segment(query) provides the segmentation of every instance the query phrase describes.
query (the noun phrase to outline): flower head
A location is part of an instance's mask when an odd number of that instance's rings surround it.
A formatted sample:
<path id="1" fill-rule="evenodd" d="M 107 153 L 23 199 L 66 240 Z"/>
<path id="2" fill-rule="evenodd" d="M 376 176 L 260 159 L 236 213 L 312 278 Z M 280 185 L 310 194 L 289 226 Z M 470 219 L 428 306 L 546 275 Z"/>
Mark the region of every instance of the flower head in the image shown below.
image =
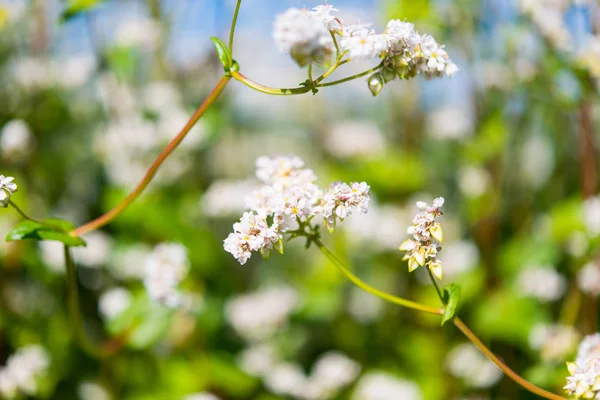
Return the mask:
<path id="1" fill-rule="evenodd" d="M 600 334 L 596 334 L 587 336 L 583 339 L 579 347 L 576 360 L 567 364 L 570 375 L 567 379 L 567 384 L 564 388 L 569 395 L 576 399 L 600 399 Z"/>
<path id="2" fill-rule="evenodd" d="M 11 177 L 5 177 L 4 175 L 0 175 L 0 207 L 8 207 L 10 200 L 11 195 L 17 191 L 18 189 L 17 185 L 13 182 L 15 178 Z"/>
<path id="3" fill-rule="evenodd" d="M 408 261 L 409 273 L 421 266 L 426 266 L 438 279 L 442 279 L 442 263 L 437 257 L 437 253 L 441 248 L 440 244 L 443 239 L 443 235 L 441 225 L 436 219 L 443 214 L 441 209 L 444 203 L 444 199 L 440 197 L 434 200 L 431 207 L 424 202 L 420 201 L 416 203 L 417 208 L 421 211 L 414 216 L 413 225 L 407 229 L 408 234 L 412 235 L 413 239 L 408 239 L 399 246 L 399 250 L 407 252 L 404 258 Z"/>
<path id="4" fill-rule="evenodd" d="M 189 268 L 189 262 L 186 248 L 180 244 L 176 243 L 163 243 L 156 246 L 152 252 L 148 257 L 145 264 L 144 283 L 149 295 L 158 302 L 168 307 L 173 308 L 180 306 L 183 301 L 183 297 L 177 288 L 180 282 L 184 279 L 188 272 Z"/>

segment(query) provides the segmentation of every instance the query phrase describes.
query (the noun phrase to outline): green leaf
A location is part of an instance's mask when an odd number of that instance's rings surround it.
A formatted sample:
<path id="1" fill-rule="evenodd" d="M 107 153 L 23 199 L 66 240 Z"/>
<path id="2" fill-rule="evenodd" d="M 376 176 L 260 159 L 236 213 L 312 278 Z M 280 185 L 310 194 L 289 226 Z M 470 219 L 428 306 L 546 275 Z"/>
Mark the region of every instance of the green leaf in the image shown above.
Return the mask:
<path id="1" fill-rule="evenodd" d="M 454 317 L 460 298 L 461 293 L 461 289 L 460 285 L 456 284 L 452 284 L 445 288 L 443 292 L 443 300 L 445 305 L 444 312 L 442 318 L 441 324 L 443 325 Z"/>
<path id="2" fill-rule="evenodd" d="M 225 69 L 228 70 L 232 67 L 232 58 L 230 53 L 227 47 L 224 42 L 220 39 L 216 37 L 211 37 L 211 40 L 214 46 L 218 56 Z"/>
<path id="3" fill-rule="evenodd" d="M 18 241 L 27 239 L 42 240 L 52 240 L 61 242 L 69 246 L 85 246 L 86 244 L 81 238 L 70 235 L 68 232 L 73 229 L 73 225 L 66 221 L 50 219 L 42 222 L 27 220 L 23 221 L 16 225 L 8 234 L 6 238 L 7 241 Z"/>
<path id="4" fill-rule="evenodd" d="M 171 309 L 156 304 L 148 303 L 147 307 L 139 317 L 141 321 L 135 327 L 132 331 L 129 337 L 128 342 L 129 347 L 136 349 L 142 349 L 150 347 L 164 337 L 170 328 L 173 314 Z"/>
<path id="5" fill-rule="evenodd" d="M 77 15 L 87 11 L 93 8 L 103 0 L 69 0 L 67 5 L 61 16 L 61 22 L 66 22 Z"/>

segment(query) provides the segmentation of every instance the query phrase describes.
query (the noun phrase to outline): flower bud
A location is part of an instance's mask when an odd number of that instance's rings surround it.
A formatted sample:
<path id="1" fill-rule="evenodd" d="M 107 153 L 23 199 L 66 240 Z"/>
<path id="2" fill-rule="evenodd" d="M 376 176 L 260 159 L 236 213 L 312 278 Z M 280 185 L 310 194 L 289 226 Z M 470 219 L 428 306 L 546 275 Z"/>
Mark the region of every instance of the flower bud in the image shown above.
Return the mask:
<path id="1" fill-rule="evenodd" d="M 384 80 L 385 83 L 387 83 L 395 79 L 397 74 L 396 75 L 396 71 L 393 69 L 383 68 L 382 71 L 382 76 Z"/>
<path id="2" fill-rule="evenodd" d="M 370 90 L 373 95 L 373 96 L 377 96 L 381 91 L 383 88 L 384 82 L 385 84 L 384 79 L 381 73 L 377 72 L 369 77 L 368 81 L 368 85 Z"/>

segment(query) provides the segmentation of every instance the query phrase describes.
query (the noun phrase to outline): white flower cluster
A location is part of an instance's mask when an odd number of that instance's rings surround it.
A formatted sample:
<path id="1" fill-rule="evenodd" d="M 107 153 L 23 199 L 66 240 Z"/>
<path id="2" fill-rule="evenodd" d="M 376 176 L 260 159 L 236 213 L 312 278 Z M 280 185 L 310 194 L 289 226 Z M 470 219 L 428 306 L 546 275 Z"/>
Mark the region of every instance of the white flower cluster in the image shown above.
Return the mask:
<path id="1" fill-rule="evenodd" d="M 33 149 L 34 137 L 27 123 L 22 120 L 16 119 L 8 122 L 0 131 L 0 157 L 13 162 L 17 162 L 24 161 Z"/>
<path id="2" fill-rule="evenodd" d="M 575 362 L 567 363 L 568 368 L 570 375 L 567 379 L 567 384 L 564 388 L 571 397 L 575 399 L 600 399 L 600 334 L 596 334 L 585 337 L 579 347 L 578 353 Z"/>
<path id="3" fill-rule="evenodd" d="M 262 290 L 252 293 L 235 297 L 226 304 L 226 319 L 239 335 L 250 341 L 257 341 L 266 339 L 276 332 L 280 327 L 286 324 L 289 316 L 298 307 L 298 296 L 295 290 L 286 286 L 280 286 Z"/>
<path id="4" fill-rule="evenodd" d="M 416 214 L 413 220 L 413 225 L 408 228 L 407 233 L 413 236 L 413 239 L 408 239 L 399 246 L 399 250 L 407 252 L 403 259 L 408 260 L 409 273 L 421 266 L 426 266 L 437 279 L 442 279 L 442 263 L 437 257 L 437 253 L 441 248 L 440 244 L 443 239 L 443 235 L 441 225 L 436 219 L 443 214 L 441 208 L 444 203 L 444 199 L 440 197 L 434 200 L 432 206 L 428 206 L 426 203 L 421 201 L 417 202 L 417 206 L 420 212 Z"/>
<path id="5" fill-rule="evenodd" d="M 600 295 L 600 266 L 596 261 L 591 261 L 586 264 L 578 271 L 577 276 L 577 282 L 578 286 L 583 292 L 596 296 Z"/>
<path id="6" fill-rule="evenodd" d="M 129 291 L 124 288 L 118 287 L 109 289 L 100 296 L 98 304 L 98 308 L 102 316 L 107 319 L 110 320 L 115 318 L 129 308 L 132 302 L 132 297 Z"/>
<path id="7" fill-rule="evenodd" d="M 4 175 L 0 175 L 0 207 L 8 207 L 10 200 L 11 195 L 18 190 L 17 185 L 13 182 L 15 178 L 11 177 L 5 177 Z"/>
<path id="8" fill-rule="evenodd" d="M 163 243 L 156 246 L 145 262 L 145 269 L 144 284 L 149 295 L 158 302 L 168 307 L 173 308 L 179 307 L 183 301 L 183 294 L 178 290 L 178 286 L 188 273 L 190 267 L 186 249 L 183 245 L 176 243 Z"/>
<path id="9" fill-rule="evenodd" d="M 501 378 L 503 373 L 495 364 L 488 359 L 471 343 L 464 343 L 451 350 L 446 359 L 446 366 L 449 372 L 454 376 L 464 379 L 469 386 L 476 388 L 487 388 L 492 386 L 498 382 Z"/>
<path id="10" fill-rule="evenodd" d="M 420 74 L 428 79 L 452 75 L 458 71 L 457 67 L 450 59 L 443 46 L 438 44 L 431 35 L 422 35 L 415 30 L 413 23 L 397 20 L 389 21 L 384 32 L 378 35 L 368 24 L 345 25 L 341 19 L 331 14 L 338 10 L 329 5 L 323 5 L 310 10 L 292 8 L 277 17 L 273 36 L 281 51 L 288 53 L 301 67 L 314 62 L 318 64 L 329 64 L 337 41 L 340 49 L 353 59 L 384 59 L 385 70 L 372 76 L 369 81 L 374 80 L 382 85 L 396 78 L 407 79 Z"/>
<path id="11" fill-rule="evenodd" d="M 353 400 L 390 400 L 394 399 L 411 400 L 420 400 L 423 398 L 419 387 L 415 382 L 398 378 L 388 373 L 380 372 L 369 372 L 361 378 L 351 398 Z"/>
<path id="12" fill-rule="evenodd" d="M 567 286 L 567 280 L 561 275 L 551 266 L 537 266 L 533 265 L 527 267 L 522 270 L 518 277 L 517 284 L 520 292 L 524 295 L 530 297 L 534 297 L 544 302 L 548 302 L 560 299 L 563 295 Z"/>
<path id="13" fill-rule="evenodd" d="M 538 324 L 532 329 L 529 335 L 529 341 L 531 348 L 540 351 L 541 359 L 546 362 L 561 362 L 575 350 L 580 338 L 579 334 L 575 328 L 566 325 L 550 324 Z"/>
<path id="14" fill-rule="evenodd" d="M 246 199 L 246 204 L 250 211 L 245 213 L 240 221 L 233 226 L 234 230 L 224 241 L 224 249 L 229 252 L 243 265 L 256 250 L 266 255 L 275 246 L 282 252 L 283 247 L 282 234 L 290 229 L 294 228 L 316 216 L 322 216 L 329 230 L 333 230 L 338 219 L 342 220 L 354 212 L 363 214 L 367 212 L 369 201 L 369 187 L 365 182 L 348 184 L 339 182 L 332 183 L 323 193 L 314 183 L 317 178 L 312 170 L 304 168 L 304 161 L 293 155 L 287 156 L 261 157 L 256 160 L 256 176 L 265 184 Z"/>
<path id="15" fill-rule="evenodd" d="M 49 365 L 49 357 L 45 349 L 38 345 L 30 345 L 20 349 L 14 354 L 9 357 L 5 366 L 0 368 L 0 397 L 9 399 L 20 395 L 31 396 L 35 395 L 38 389 L 37 379 L 44 374 Z"/>

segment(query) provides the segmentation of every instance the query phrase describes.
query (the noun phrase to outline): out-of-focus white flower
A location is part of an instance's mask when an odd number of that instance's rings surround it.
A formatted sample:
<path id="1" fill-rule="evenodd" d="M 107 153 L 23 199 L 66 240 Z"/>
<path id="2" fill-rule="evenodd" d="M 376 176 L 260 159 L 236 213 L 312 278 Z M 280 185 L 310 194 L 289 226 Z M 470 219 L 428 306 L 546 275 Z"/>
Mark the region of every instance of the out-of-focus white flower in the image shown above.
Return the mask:
<path id="1" fill-rule="evenodd" d="M 132 300 L 131 295 L 128 290 L 121 288 L 111 288 L 102 294 L 99 299 L 98 308 L 103 317 L 110 320 L 118 316 L 130 307 Z"/>
<path id="2" fill-rule="evenodd" d="M 210 393 L 206 392 L 199 392 L 201 393 L 197 393 L 185 396 L 182 400 L 220 400 L 218 397 Z"/>
<path id="3" fill-rule="evenodd" d="M 58 84 L 69 89 L 75 89 L 87 83 L 97 67 L 97 62 L 95 57 L 91 54 L 76 54 L 78 55 L 67 56 L 64 60 L 60 60 L 55 63 L 55 73 Z"/>
<path id="4" fill-rule="evenodd" d="M 264 378 L 264 385 L 272 392 L 279 395 L 287 395 L 298 398 L 302 398 L 305 392 L 307 385 L 307 378 L 299 365 L 288 363 L 283 363 L 276 366 L 267 373 Z"/>
<path id="5" fill-rule="evenodd" d="M 111 400 L 112 397 L 105 387 L 95 382 L 89 381 L 85 381 L 80 384 L 79 385 L 77 390 L 79 399 L 82 400 Z"/>
<path id="6" fill-rule="evenodd" d="M 563 13 L 569 5 L 569 1 L 557 0 L 519 0 L 520 9 L 525 13 L 529 15 L 540 31 L 556 48 L 563 50 L 569 50 L 572 40 L 567 26 L 565 22 Z"/>
<path id="7" fill-rule="evenodd" d="M 312 372 L 309 378 L 309 388 L 310 397 L 316 399 L 326 399 L 333 398 L 338 391 L 352 383 L 359 374 L 361 369 L 360 365 L 343 354 L 338 352 L 329 352 L 324 354 L 318 359 L 313 367 Z"/>
<path id="8" fill-rule="evenodd" d="M 246 349 L 238 356 L 238 363 L 244 371 L 253 376 L 262 376 L 274 367 L 278 361 L 278 357 L 275 348 L 268 344 L 257 344 Z"/>
<path id="9" fill-rule="evenodd" d="M 588 69 L 591 74 L 596 78 L 600 78 L 600 35 L 590 35 L 585 39 L 584 44 L 582 48 L 577 55 L 577 60 L 584 68 Z"/>
<path id="10" fill-rule="evenodd" d="M 353 317 L 359 321 L 367 323 L 378 319 L 384 309 L 384 302 L 383 300 L 364 291 L 358 288 L 353 288 L 347 305 L 348 311 Z"/>
<path id="11" fill-rule="evenodd" d="M 50 363 L 49 355 L 44 348 L 38 345 L 30 345 L 19 349 L 12 355 L 8 359 L 5 366 L 0 368 L 0 396 L 10 398 L 18 394 L 22 394 L 26 396 L 34 396 L 38 391 L 37 379 L 45 373 Z"/>
<path id="12" fill-rule="evenodd" d="M 107 234 L 99 231 L 95 231 L 87 234 L 82 238 L 87 242 L 87 247 L 79 247 L 73 248 L 73 255 L 78 262 L 87 267 L 94 268 L 98 268 L 104 266 L 108 261 L 112 252 L 113 243 L 111 237 Z"/>
<path id="13" fill-rule="evenodd" d="M 310 10 L 304 9 L 291 8 L 276 17 L 274 28 L 273 36 L 280 51 L 288 54 L 302 67 L 314 62 L 318 64 L 327 64 L 330 60 L 334 50 L 334 44 L 329 29 L 330 16 L 329 12 L 324 12 L 323 8 Z M 329 8 L 330 12 L 335 9 Z"/>
<path id="14" fill-rule="evenodd" d="M 121 46 L 131 47 L 139 47 L 145 50 L 149 51 L 155 48 L 160 39 L 161 31 L 160 23 L 148 18 L 139 18 L 137 19 L 125 19 L 117 28 L 115 34 L 115 43 Z"/>
<path id="15" fill-rule="evenodd" d="M 570 375 L 567 379 L 567 384 L 564 388 L 570 396 L 576 399 L 596 399 L 600 394 L 600 334 L 596 333 L 585 337 L 580 344 L 575 362 L 567 363 L 568 369 Z"/>
<path id="16" fill-rule="evenodd" d="M 487 388 L 492 386 L 498 382 L 502 376 L 502 371 L 482 354 L 475 346 L 470 343 L 465 343 L 456 347 L 447 355 L 446 362 L 446 366 L 449 372 L 454 376 L 464 379 L 467 384 L 476 388 Z"/>
<path id="17" fill-rule="evenodd" d="M 422 400 L 422 395 L 418 385 L 411 381 L 398 378 L 390 374 L 382 372 L 369 372 L 362 377 L 358 383 L 352 395 L 352 400 Z"/>
<path id="18" fill-rule="evenodd" d="M 566 357 L 577 348 L 580 336 L 576 329 L 570 326 L 541 324 L 533 327 L 529 335 L 529 343 L 532 348 L 540 351 L 542 360 L 549 362 L 560 362 L 564 361 Z"/>
<path id="19" fill-rule="evenodd" d="M 234 215 L 242 212 L 245 208 L 245 198 L 247 194 L 252 192 L 257 189 L 257 184 L 249 180 L 237 181 L 217 180 L 211 184 L 204 194 L 202 201 L 202 209 L 205 214 L 213 217 Z"/>
<path id="20" fill-rule="evenodd" d="M 434 199 L 432 206 L 428 206 L 426 203 L 421 201 L 417 202 L 417 206 L 420 211 L 413 219 L 413 225 L 409 227 L 407 231 L 414 238 L 404 241 L 399 247 L 399 251 L 407 251 L 403 259 L 408 260 L 409 273 L 421 266 L 426 266 L 437 279 L 442 279 L 442 263 L 437 257 L 437 253 L 441 248 L 440 244 L 443 240 L 443 235 L 441 225 L 436 219 L 444 214 L 441 209 L 444 203 L 444 199 L 442 197 Z"/>
<path id="21" fill-rule="evenodd" d="M 376 124 L 367 122 L 355 121 L 347 121 L 334 125 L 327 133 L 325 145 L 328 151 L 335 156 L 343 158 L 360 157 L 371 157 L 383 153 L 386 145 L 384 136 Z"/>
<path id="22" fill-rule="evenodd" d="M 444 140 L 461 140 L 470 137 L 473 131 L 475 121 L 473 111 L 468 106 L 446 105 L 435 109 L 427 115 L 427 128 L 429 135 L 437 139 Z"/>
<path id="23" fill-rule="evenodd" d="M 4 126 L 0 132 L 0 149 L 2 157 L 11 160 L 22 160 L 31 152 L 33 144 L 33 137 L 29 128 L 26 122 L 22 120 L 11 120 Z"/>
<path id="24" fill-rule="evenodd" d="M 181 305 L 183 300 L 183 295 L 178 291 L 178 286 L 188 273 L 189 267 L 189 262 L 187 254 L 187 250 L 183 245 L 176 243 L 163 243 L 156 246 L 145 262 L 145 271 L 144 284 L 150 297 L 162 304 L 168 307 L 175 308 Z"/>
<path id="25" fill-rule="evenodd" d="M 444 267 L 444 277 L 450 280 L 463 273 L 473 270 L 479 263 L 480 256 L 478 248 L 472 241 L 463 240 L 444 244 L 444 251 L 438 256 Z"/>
<path id="26" fill-rule="evenodd" d="M 20 57 L 13 62 L 12 67 L 13 78 L 17 84 L 26 90 L 37 90 L 51 86 L 53 82 L 52 69 L 48 60 L 30 57 Z"/>
<path id="27" fill-rule="evenodd" d="M 290 287 L 282 286 L 260 290 L 256 292 L 235 297 L 226 303 L 226 318 L 229 323 L 236 331 L 240 335 L 250 341 L 255 341 L 265 339 L 269 337 L 276 332 L 276 330 L 287 323 L 289 315 L 295 310 L 298 305 L 298 296 L 295 290 Z"/>
<path id="28" fill-rule="evenodd" d="M 553 267 L 529 266 L 522 270 L 518 277 L 517 283 L 520 291 L 523 295 L 534 297 L 546 302 L 558 300 L 564 293 L 566 289 L 566 279 L 561 275 L 557 273 Z"/>
<path id="29" fill-rule="evenodd" d="M 521 150 L 521 176 L 527 183 L 535 188 L 540 188 L 549 180 L 554 168 L 554 156 L 550 141 L 539 135 L 533 135 L 526 140 Z"/>
<path id="30" fill-rule="evenodd" d="M 585 264 L 577 274 L 577 283 L 579 287 L 582 291 L 590 294 L 596 296 L 600 295 L 600 266 L 596 262 L 592 261 Z"/>
<path id="31" fill-rule="evenodd" d="M 147 260 L 152 252 L 152 247 L 142 243 L 122 248 L 118 248 L 116 252 L 113 260 L 109 265 L 109 271 L 113 277 L 120 280 L 139 279 L 143 279 L 145 275 L 145 264 Z"/>
<path id="32" fill-rule="evenodd" d="M 470 166 L 460 168 L 458 175 L 458 184 L 461 191 L 468 197 L 478 197 L 487 192 L 491 182 L 491 177 L 487 170 L 483 168 Z"/>
<path id="33" fill-rule="evenodd" d="M 0 175 L 0 207 L 7 207 L 10 201 L 11 195 L 15 193 L 18 189 L 17 185 L 14 182 L 14 177 L 5 177 L 4 175 Z"/>
<path id="34" fill-rule="evenodd" d="M 600 196 L 590 197 L 591 198 L 586 199 L 583 205 L 583 212 L 582 219 L 585 225 L 586 229 L 590 234 L 595 236 L 600 234 Z"/>
<path id="35" fill-rule="evenodd" d="M 349 239 L 356 243 L 375 247 L 377 249 L 385 251 L 390 250 L 397 250 L 398 244 L 406 237 L 406 231 L 402 227 L 411 223 L 412 216 L 406 208 L 402 208 L 392 205 L 378 205 L 370 202 L 369 207 L 369 211 L 367 214 L 357 215 L 347 222 L 345 229 L 350 232 Z"/>
<path id="36" fill-rule="evenodd" d="M 142 101 L 145 109 L 158 115 L 162 114 L 164 111 L 174 107 L 178 107 L 182 102 L 182 100 L 180 92 L 173 82 L 169 81 L 154 81 L 147 84 L 142 91 Z"/>
<path id="37" fill-rule="evenodd" d="M 39 241 L 37 244 L 40 251 L 40 256 L 43 262 L 48 268 L 54 272 L 59 273 L 64 273 L 65 271 L 64 249 L 62 243 L 54 241 Z"/>

